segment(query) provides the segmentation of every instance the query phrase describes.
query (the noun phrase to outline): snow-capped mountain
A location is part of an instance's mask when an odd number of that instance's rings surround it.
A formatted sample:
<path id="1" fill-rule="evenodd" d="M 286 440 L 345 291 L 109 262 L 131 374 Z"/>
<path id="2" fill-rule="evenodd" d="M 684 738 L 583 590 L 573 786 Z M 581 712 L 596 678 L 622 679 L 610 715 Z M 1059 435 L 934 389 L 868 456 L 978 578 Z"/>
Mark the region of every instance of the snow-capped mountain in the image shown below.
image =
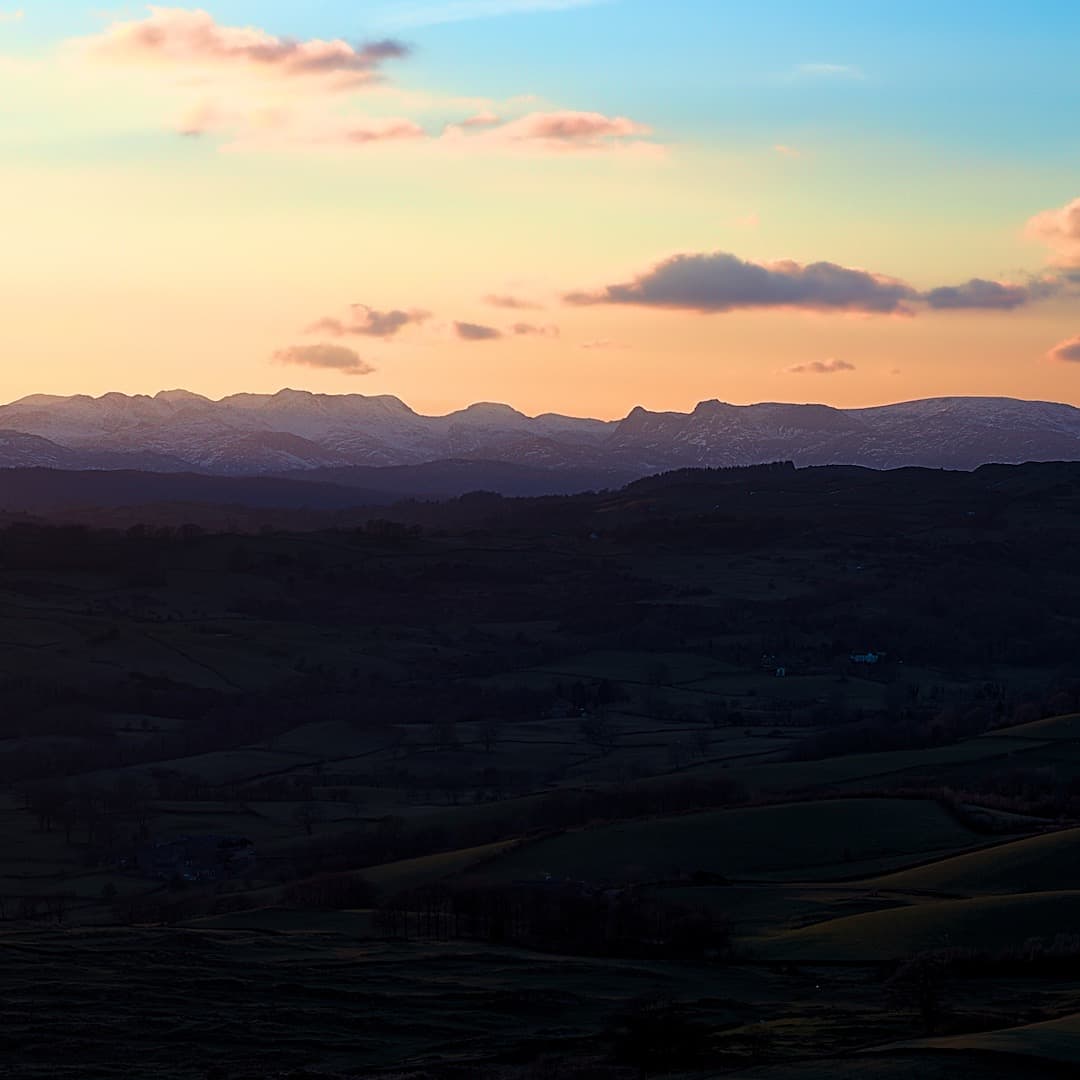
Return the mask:
<path id="1" fill-rule="evenodd" d="M 36 395 L 0 407 L 0 467 L 41 466 L 68 469 L 138 469 L 247 475 L 378 466 L 405 466 L 448 460 L 503 462 L 549 470 L 585 469 L 623 479 L 672 468 L 750 464 L 782 459 L 805 465 L 840 463 L 885 468 L 913 465 L 967 469 L 989 462 L 1015 463 L 1030 460 L 1080 460 L 1080 410 L 1069 405 L 998 398 L 937 398 L 872 408 L 842 410 L 826 406 L 773 403 L 737 406 L 714 400 L 702 402 L 691 413 L 651 412 L 638 406 L 619 422 L 546 414 L 532 418 L 506 405 L 482 402 L 446 416 L 423 416 L 393 396 L 325 395 L 287 389 L 273 395 L 239 394 L 216 401 L 180 389 L 147 396 L 112 393 L 98 398 Z"/>

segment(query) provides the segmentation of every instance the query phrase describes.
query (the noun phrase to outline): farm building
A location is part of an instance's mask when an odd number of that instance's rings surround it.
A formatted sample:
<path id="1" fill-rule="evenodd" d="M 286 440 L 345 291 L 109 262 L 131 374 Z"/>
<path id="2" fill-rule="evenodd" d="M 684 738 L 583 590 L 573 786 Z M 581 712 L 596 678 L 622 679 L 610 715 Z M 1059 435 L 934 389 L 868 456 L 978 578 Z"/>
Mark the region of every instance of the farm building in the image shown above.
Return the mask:
<path id="1" fill-rule="evenodd" d="M 147 845 L 137 850 L 131 860 L 125 860 L 129 867 L 142 875 L 160 880 L 217 881 L 250 873 L 255 867 L 255 847 L 252 841 L 244 837 L 226 836 L 186 836 Z"/>

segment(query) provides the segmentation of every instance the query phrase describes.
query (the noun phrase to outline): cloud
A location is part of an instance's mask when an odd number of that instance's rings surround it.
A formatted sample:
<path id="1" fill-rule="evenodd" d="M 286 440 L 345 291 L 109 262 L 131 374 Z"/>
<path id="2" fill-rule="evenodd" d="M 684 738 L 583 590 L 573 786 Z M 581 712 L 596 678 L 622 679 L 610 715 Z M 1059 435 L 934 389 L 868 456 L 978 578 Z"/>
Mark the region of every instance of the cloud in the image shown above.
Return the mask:
<path id="1" fill-rule="evenodd" d="M 678 254 L 628 282 L 609 285 L 597 291 L 568 293 L 563 300 L 574 305 L 623 304 L 712 313 L 746 309 L 791 308 L 820 311 L 843 311 L 888 314 L 911 314 L 909 303 L 919 296 L 910 286 L 900 280 L 827 262 L 803 265 L 790 260 L 760 265 L 723 252 L 707 254 Z"/>
<path id="2" fill-rule="evenodd" d="M 861 69 L 852 65 L 829 63 L 801 63 L 794 69 L 797 76 L 833 78 L 862 79 L 866 77 Z"/>
<path id="3" fill-rule="evenodd" d="M 824 361 L 813 361 L 785 368 L 785 372 L 791 374 L 814 374 L 825 375 L 855 371 L 855 365 L 845 361 L 831 358 Z"/>
<path id="4" fill-rule="evenodd" d="M 177 130 L 179 134 L 190 137 L 201 136 L 213 130 L 221 128 L 225 122 L 225 117 L 219 105 L 215 101 L 205 100 L 194 103 L 184 110 L 177 124 Z"/>
<path id="5" fill-rule="evenodd" d="M 511 142 L 543 143 L 553 148 L 573 149 L 602 146 L 605 140 L 626 138 L 637 135 L 649 135 L 650 129 L 625 117 L 609 117 L 597 112 L 558 111 L 554 112 L 533 112 L 501 126 L 494 132 L 500 139 Z"/>
<path id="6" fill-rule="evenodd" d="M 582 342 L 578 347 L 584 350 L 621 350 L 630 347 L 621 343 L 608 339 L 597 339 L 592 341 Z"/>
<path id="7" fill-rule="evenodd" d="M 457 336 L 463 340 L 474 342 L 488 341 L 498 339 L 504 336 L 498 329 L 488 326 L 466 322 L 456 321 L 454 326 Z"/>
<path id="8" fill-rule="evenodd" d="M 543 12 L 558 12 L 610 2 L 612 0 L 441 0 L 441 2 L 416 2 L 399 4 L 388 12 L 383 20 L 385 24 L 401 28 L 421 27 L 477 19 Z"/>
<path id="9" fill-rule="evenodd" d="M 0 24 L 16 22 L 23 20 L 25 12 L 22 8 L 8 11 L 0 10 Z"/>
<path id="10" fill-rule="evenodd" d="M 512 310 L 542 310 L 542 305 L 528 300 L 505 294 L 488 294 L 483 298 L 485 303 L 495 307 Z"/>
<path id="11" fill-rule="evenodd" d="M 351 349 L 331 344 L 319 344 L 308 346 L 293 346 L 276 351 L 273 355 L 275 363 L 336 371 L 343 374 L 360 376 L 373 373 L 376 369 Z"/>
<path id="12" fill-rule="evenodd" d="M 782 144 L 777 144 L 773 146 L 774 152 L 787 157 L 797 158 L 802 156 L 799 150 L 790 146 Z"/>
<path id="13" fill-rule="evenodd" d="M 924 294 L 925 301 L 932 309 L 967 309 L 1012 310 L 1041 297 L 1037 287 L 1021 285 L 978 278 L 974 278 L 960 285 L 935 288 Z"/>
<path id="14" fill-rule="evenodd" d="M 301 41 L 278 37 L 254 27 L 233 27 L 221 25 L 205 10 L 150 6 L 148 17 L 112 23 L 103 33 L 82 39 L 79 43 L 87 56 L 99 62 L 235 72 L 251 77 L 317 81 L 330 88 L 353 89 L 380 81 L 380 68 L 388 61 L 406 56 L 409 49 L 397 40 L 379 40 L 355 46 L 342 39 Z"/>
<path id="15" fill-rule="evenodd" d="M 513 334 L 517 336 L 535 336 L 556 338 L 560 336 L 560 331 L 558 327 L 553 325 L 540 326 L 523 322 L 519 322 L 513 325 L 512 330 Z"/>
<path id="16" fill-rule="evenodd" d="M 324 144 L 333 143 L 358 146 L 379 142 L 421 139 L 426 138 L 426 131 L 410 119 L 394 118 L 342 125 L 338 130 L 329 132 L 321 140 Z"/>
<path id="17" fill-rule="evenodd" d="M 497 125 L 501 122 L 501 117 L 497 114 L 489 110 L 484 110 L 462 121 L 460 126 L 467 128 L 485 128 Z"/>
<path id="18" fill-rule="evenodd" d="M 352 335 L 376 337 L 387 339 L 394 336 L 405 327 L 411 324 L 420 324 L 430 318 L 430 313 L 421 309 L 380 311 L 363 304 L 356 304 L 352 306 L 352 319 L 346 321 L 333 317 L 324 317 L 307 327 L 306 333 L 322 333 L 338 336 Z"/>
<path id="19" fill-rule="evenodd" d="M 650 128 L 627 117 L 610 117 L 601 113 L 570 110 L 535 111 L 506 122 L 470 129 L 461 124 L 452 124 L 445 129 L 442 139 L 448 146 L 502 149 L 522 149 L 558 153 L 581 151 L 599 151 L 626 148 L 659 150 L 660 146 L 635 138 L 651 134 Z"/>
<path id="20" fill-rule="evenodd" d="M 1054 361 L 1080 363 L 1080 334 L 1059 343 L 1048 352 L 1048 358 Z"/>
<path id="21" fill-rule="evenodd" d="M 368 102 L 398 98 L 402 111 L 431 106 L 432 95 L 388 86 L 383 73 L 388 63 L 409 56 L 409 47 L 393 38 L 356 44 L 340 39 L 295 39 L 277 36 L 257 27 L 223 25 L 205 10 L 150 5 L 146 17 L 114 20 L 100 33 L 66 42 L 71 57 L 100 71 L 140 71 L 171 92 L 189 99 L 172 126 L 182 136 L 218 135 L 228 137 L 222 149 L 252 151 L 368 149 L 379 145 L 413 143 L 444 151 L 544 152 L 638 150 L 661 151 L 656 144 L 637 140 L 650 132 L 644 125 L 625 117 L 570 110 L 517 113 L 535 102 L 535 96 L 521 95 L 498 102 L 485 98 L 456 98 L 457 107 L 472 110 L 461 122 L 447 126 L 441 134 L 428 131 L 409 116 L 371 117 L 337 107 L 342 97 L 350 107 L 356 92 L 365 91 Z M 514 5 L 437 4 L 442 10 L 508 12 Z M 528 6 L 533 10 L 575 6 L 568 0 Z"/>
<path id="22" fill-rule="evenodd" d="M 1049 247 L 1055 254 L 1054 264 L 1065 267 L 1080 268 L 1080 198 L 1076 198 L 1062 207 L 1041 212 L 1032 217 L 1027 223 L 1025 231 L 1028 236 L 1039 241 Z"/>

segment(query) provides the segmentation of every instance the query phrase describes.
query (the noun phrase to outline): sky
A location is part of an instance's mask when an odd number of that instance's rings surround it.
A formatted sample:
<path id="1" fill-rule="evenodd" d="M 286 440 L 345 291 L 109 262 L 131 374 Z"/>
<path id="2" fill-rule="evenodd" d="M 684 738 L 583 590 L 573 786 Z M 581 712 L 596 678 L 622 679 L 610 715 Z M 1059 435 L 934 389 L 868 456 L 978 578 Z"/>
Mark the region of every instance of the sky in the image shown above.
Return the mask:
<path id="1" fill-rule="evenodd" d="M 4 243 L 0 249 L 1 401 L 36 393 L 147 393 L 181 387 L 213 397 L 291 387 L 326 393 L 394 394 L 422 413 L 443 413 L 477 401 L 503 401 L 526 412 L 621 417 L 635 406 L 686 411 L 700 401 L 816 401 L 847 408 L 957 393 L 1080 402 L 1080 81 L 1075 62 L 1080 5 L 1059 0 L 888 3 L 872 0 L 350 0 L 209 0 L 202 6 L 0 0 L 0 188 Z"/>

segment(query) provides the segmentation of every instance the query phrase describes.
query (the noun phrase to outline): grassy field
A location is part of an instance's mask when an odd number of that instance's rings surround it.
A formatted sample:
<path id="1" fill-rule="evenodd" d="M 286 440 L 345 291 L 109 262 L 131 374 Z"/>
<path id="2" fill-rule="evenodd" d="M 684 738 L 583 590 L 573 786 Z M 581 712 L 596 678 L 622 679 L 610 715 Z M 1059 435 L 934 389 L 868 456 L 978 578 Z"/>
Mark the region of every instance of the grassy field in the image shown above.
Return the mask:
<path id="1" fill-rule="evenodd" d="M 1080 921 L 1080 891 L 1061 891 L 926 902 L 840 918 L 809 927 L 763 937 L 753 945 L 762 960 L 808 964 L 872 964 L 906 957 L 921 951 L 960 947 L 993 950 L 1023 945 L 1027 940 L 1045 935 L 1049 928 L 1075 927 Z"/>
<path id="2" fill-rule="evenodd" d="M 392 893 L 442 881 L 465 872 L 516 847 L 517 841 L 503 841 L 468 849 L 399 861 L 365 869 L 361 876 L 384 893 Z"/>
<path id="3" fill-rule="evenodd" d="M 729 1075 L 732 1080 L 1032 1080 L 1031 1061 L 996 1058 L 980 1052 L 959 1053 L 925 1052 L 904 1051 L 890 1055 L 876 1053 L 843 1059 L 829 1059 L 813 1064 L 758 1068 Z M 1039 1064 L 1039 1076 L 1063 1080 L 1074 1075 L 1070 1067 L 1044 1061 Z"/>
<path id="4" fill-rule="evenodd" d="M 1068 829 L 1046 835 L 1031 837 L 868 880 L 867 886 L 884 891 L 930 892 L 970 896 L 1051 890 L 1080 890 L 1080 829 Z"/>
<path id="5" fill-rule="evenodd" d="M 1040 1069 L 1047 1063 L 1058 1063 L 1080 1070 L 1080 1013 L 1054 1021 L 954 1037 L 913 1041 L 902 1045 L 915 1049 L 929 1049 L 952 1052 L 973 1051 L 990 1054 L 1017 1055 L 1034 1060 L 1029 1067 Z"/>
<path id="6" fill-rule="evenodd" d="M 533 879 L 548 875 L 593 881 L 619 882 L 677 878 L 700 870 L 735 878 L 762 878 L 776 880 L 826 880 L 858 877 L 866 866 L 917 860 L 928 853 L 953 851 L 977 845 L 982 839 L 953 819 L 935 803 L 906 800 L 873 799 L 869 800 L 838 800 L 679 815 L 576 830 L 526 845 L 503 856 L 483 872 L 501 880 Z"/>
<path id="7" fill-rule="evenodd" d="M 762 1009 L 771 1014 L 782 1008 L 791 988 L 770 973 L 716 971 L 624 961 L 579 959 L 459 943 L 427 944 L 375 943 L 356 940 L 357 918 L 350 914 L 277 913 L 265 920 L 248 914 L 249 929 L 228 928 L 243 916 L 222 919 L 217 929 L 100 929 L 0 937 L 0 981 L 6 1001 L 4 1041 L 21 1049 L 18 1059 L 5 1061 L 4 1076 L 13 1080 L 117 1080 L 137 1076 L 165 1080 L 204 1080 L 213 1066 L 236 1078 L 321 1074 L 443 1062 L 488 1060 L 499 1054 L 533 1055 L 605 1048 L 603 1033 L 622 1011 L 643 995 L 664 994 L 687 1003 L 698 1017 L 722 1029 L 750 1022 Z M 74 982 L 64 974 L 78 969 L 82 977 Z"/>

